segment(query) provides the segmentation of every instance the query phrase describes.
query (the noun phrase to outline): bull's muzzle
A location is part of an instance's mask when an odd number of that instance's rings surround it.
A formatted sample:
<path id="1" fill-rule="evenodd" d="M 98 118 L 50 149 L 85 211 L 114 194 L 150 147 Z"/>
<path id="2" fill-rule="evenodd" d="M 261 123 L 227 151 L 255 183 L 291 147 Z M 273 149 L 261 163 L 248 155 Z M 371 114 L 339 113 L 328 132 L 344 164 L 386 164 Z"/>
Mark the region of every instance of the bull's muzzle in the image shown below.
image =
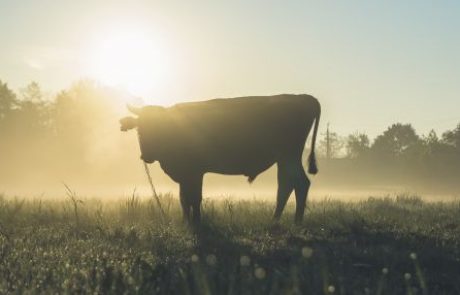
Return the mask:
<path id="1" fill-rule="evenodd" d="M 120 130 L 123 131 L 127 131 L 131 129 L 136 128 L 138 124 L 137 119 L 138 118 L 130 117 L 125 117 L 119 120 L 120 124 Z"/>

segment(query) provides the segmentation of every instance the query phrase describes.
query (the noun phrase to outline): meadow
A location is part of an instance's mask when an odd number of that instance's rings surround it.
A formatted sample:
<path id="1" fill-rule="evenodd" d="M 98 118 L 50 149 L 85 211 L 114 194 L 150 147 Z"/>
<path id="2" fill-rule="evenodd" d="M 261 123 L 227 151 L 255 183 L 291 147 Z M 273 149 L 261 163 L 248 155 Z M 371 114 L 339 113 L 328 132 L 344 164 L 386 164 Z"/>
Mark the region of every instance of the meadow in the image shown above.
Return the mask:
<path id="1" fill-rule="evenodd" d="M 195 232 L 183 225 L 180 206 L 176 197 L 164 195 L 160 198 L 167 217 L 160 216 L 154 200 L 134 195 L 113 201 L 80 197 L 70 192 L 60 200 L 42 199 L 24 199 L 8 196 L 0 196 L 0 294 L 279 294 L 460 294 L 460 202 L 425 202 L 418 196 L 373 197 L 355 203 L 327 200 L 309 202 L 304 222 L 300 227 L 293 224 L 293 204 L 289 204 L 279 225 L 271 222 L 274 202 L 225 198 L 205 199 L 203 203 L 203 224 L 201 230 Z"/>

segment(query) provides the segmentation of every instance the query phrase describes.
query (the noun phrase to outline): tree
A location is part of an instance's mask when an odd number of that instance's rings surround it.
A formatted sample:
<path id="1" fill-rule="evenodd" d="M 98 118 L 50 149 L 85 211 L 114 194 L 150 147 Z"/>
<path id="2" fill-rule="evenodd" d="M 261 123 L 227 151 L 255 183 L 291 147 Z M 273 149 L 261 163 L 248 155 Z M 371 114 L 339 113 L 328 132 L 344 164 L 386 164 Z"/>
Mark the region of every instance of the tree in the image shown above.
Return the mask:
<path id="1" fill-rule="evenodd" d="M 427 157 L 431 157 L 432 155 L 437 153 L 441 153 L 446 150 L 446 144 L 442 142 L 439 138 L 437 134 L 434 130 L 431 130 L 428 134 L 428 135 L 423 137 L 422 141 L 425 148 L 425 153 Z"/>
<path id="2" fill-rule="evenodd" d="M 342 152 L 344 146 L 344 142 L 340 136 L 335 132 L 327 132 L 324 136 L 324 138 L 320 140 L 318 150 L 319 148 L 319 154 L 326 158 L 337 158 Z"/>
<path id="3" fill-rule="evenodd" d="M 454 130 L 446 131 L 442 136 L 442 142 L 451 146 L 455 147 L 457 151 L 460 151 L 460 123 L 459 123 Z"/>
<path id="4" fill-rule="evenodd" d="M 38 105 L 43 103 L 43 95 L 40 87 L 38 83 L 34 81 L 30 82 L 25 88 L 23 88 L 21 92 L 22 96 L 22 100 L 25 102 Z"/>
<path id="5" fill-rule="evenodd" d="M 51 128 L 50 107 L 46 102 L 39 84 L 35 82 L 32 82 L 21 90 L 21 100 L 19 100 L 19 119 L 17 123 L 22 130 L 21 131 L 34 136 L 41 137 Z"/>
<path id="6" fill-rule="evenodd" d="M 90 80 L 83 80 L 74 84 L 67 90 L 60 92 L 56 97 L 53 104 L 53 121 L 57 153 L 63 156 L 72 155 L 71 159 L 65 164 L 70 167 L 79 168 L 90 164 L 92 158 L 103 146 L 108 145 L 107 150 L 113 150 L 107 137 L 115 133 L 118 129 L 118 117 L 115 113 L 114 108 L 114 103 L 119 95 L 113 90 L 102 86 Z"/>
<path id="7" fill-rule="evenodd" d="M 404 154 L 408 151 L 413 149 L 417 145 L 421 142 L 419 137 L 416 133 L 414 129 L 410 124 L 406 124 L 396 123 L 387 129 L 383 134 L 378 136 L 375 140 L 371 148 L 377 156 L 390 157 L 398 157 Z"/>
<path id="8" fill-rule="evenodd" d="M 53 114 L 56 132 L 58 137 L 66 138 L 65 141 L 77 141 L 83 144 L 85 139 L 99 126 L 109 117 L 113 115 L 112 103 L 117 98 L 109 89 L 105 88 L 90 80 L 83 80 L 76 83 L 68 90 L 62 91 L 56 96 L 53 107 Z"/>
<path id="9" fill-rule="evenodd" d="M 3 83 L 0 79 L 0 121 L 7 117 L 7 116 L 11 114 L 12 110 L 18 106 L 18 101 L 16 97 L 16 94 L 10 89 L 6 83 Z"/>
<path id="10" fill-rule="evenodd" d="M 361 157 L 369 151 L 370 147 L 370 143 L 369 139 L 367 135 L 363 133 L 354 133 L 356 134 L 349 135 L 346 142 L 347 156 L 350 158 L 359 158 Z"/>
<path id="11" fill-rule="evenodd" d="M 425 136 L 424 140 L 427 145 L 437 145 L 439 143 L 439 139 L 436 132 L 433 130 L 432 130 L 427 134 L 429 135 Z"/>

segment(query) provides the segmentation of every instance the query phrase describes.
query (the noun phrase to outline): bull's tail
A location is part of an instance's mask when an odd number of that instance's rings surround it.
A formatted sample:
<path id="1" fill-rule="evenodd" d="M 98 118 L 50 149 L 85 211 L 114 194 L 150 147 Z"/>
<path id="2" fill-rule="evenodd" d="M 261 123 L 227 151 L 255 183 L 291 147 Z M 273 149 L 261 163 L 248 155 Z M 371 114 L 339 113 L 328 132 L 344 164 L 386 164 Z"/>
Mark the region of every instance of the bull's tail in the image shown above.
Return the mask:
<path id="1" fill-rule="evenodd" d="M 315 120 L 315 124 L 312 137 L 311 144 L 311 149 L 310 154 L 308 159 L 309 165 L 308 169 L 308 173 L 312 174 L 316 174 L 318 173 L 318 169 L 317 164 L 315 153 L 315 146 L 317 134 L 319 123 L 321 112 L 321 108 L 319 102 L 315 101 L 317 106 L 315 110 L 316 113 L 314 118 Z"/>

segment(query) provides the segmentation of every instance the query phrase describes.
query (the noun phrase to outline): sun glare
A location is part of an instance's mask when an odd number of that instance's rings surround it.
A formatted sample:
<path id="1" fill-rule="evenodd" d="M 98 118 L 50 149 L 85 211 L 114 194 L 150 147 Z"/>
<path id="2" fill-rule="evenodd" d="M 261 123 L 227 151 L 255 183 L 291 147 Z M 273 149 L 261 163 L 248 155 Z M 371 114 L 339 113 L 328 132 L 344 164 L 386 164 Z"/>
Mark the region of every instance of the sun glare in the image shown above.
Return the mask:
<path id="1" fill-rule="evenodd" d="M 112 32 L 104 34 L 97 38 L 89 52 L 87 68 L 91 77 L 105 84 L 122 88 L 134 95 L 141 96 L 148 96 L 151 91 L 163 87 L 166 80 L 169 75 L 168 61 L 168 57 L 165 51 L 161 49 L 161 44 L 156 43 L 152 37 L 138 30 L 117 30 Z"/>

